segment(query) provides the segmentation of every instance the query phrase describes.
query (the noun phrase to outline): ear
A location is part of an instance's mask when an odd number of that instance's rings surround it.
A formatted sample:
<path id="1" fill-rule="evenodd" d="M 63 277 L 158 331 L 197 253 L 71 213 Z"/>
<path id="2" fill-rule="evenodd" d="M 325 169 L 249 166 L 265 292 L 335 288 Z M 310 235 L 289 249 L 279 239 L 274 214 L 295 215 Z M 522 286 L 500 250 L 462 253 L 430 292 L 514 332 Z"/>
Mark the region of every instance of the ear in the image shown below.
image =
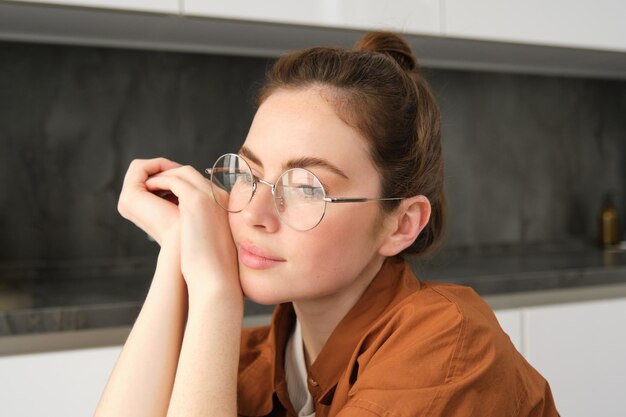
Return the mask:
<path id="1" fill-rule="evenodd" d="M 388 215 L 385 224 L 388 229 L 388 233 L 386 238 L 379 249 L 379 254 L 386 256 L 392 256 L 396 255 L 408 247 L 412 244 L 429 221 L 431 210 L 431 206 L 428 198 L 422 195 L 418 195 L 404 200 L 394 213 Z"/>

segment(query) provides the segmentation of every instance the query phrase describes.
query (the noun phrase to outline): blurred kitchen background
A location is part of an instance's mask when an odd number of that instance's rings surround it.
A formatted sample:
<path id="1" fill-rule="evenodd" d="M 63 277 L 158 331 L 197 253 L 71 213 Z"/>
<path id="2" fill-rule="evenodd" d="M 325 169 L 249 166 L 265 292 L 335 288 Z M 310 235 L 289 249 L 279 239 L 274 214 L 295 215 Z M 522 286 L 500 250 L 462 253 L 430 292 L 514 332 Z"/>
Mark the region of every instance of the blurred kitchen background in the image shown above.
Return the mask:
<path id="1" fill-rule="evenodd" d="M 77 359 L 76 352 L 104 355 L 112 364 L 145 298 L 159 246 L 117 213 L 116 205 L 125 171 L 132 159 L 162 156 L 203 169 L 224 153 L 239 150 L 254 114 L 255 93 L 274 58 L 286 50 L 316 45 L 351 46 L 366 29 L 401 30 L 409 40 L 441 107 L 449 219 L 446 243 L 437 258 L 414 264 L 418 277 L 469 284 L 489 300 L 520 351 L 553 383 L 557 404 L 563 415 L 587 415 L 597 402 L 577 403 L 586 386 L 573 384 L 567 370 L 584 356 L 626 349 L 626 340 L 589 336 L 576 320 L 567 336 L 583 335 L 596 343 L 552 371 L 549 365 L 572 344 L 565 336 L 549 358 L 530 336 L 535 328 L 528 323 L 552 323 L 535 308 L 573 308 L 577 302 L 621 302 L 596 311 L 610 311 L 614 326 L 626 326 L 626 281 L 626 257 L 618 244 L 600 248 L 600 215 L 608 195 L 615 210 L 619 236 L 626 234 L 626 7 L 617 1 L 539 2 L 433 0 L 384 2 L 348 0 L 258 2 L 239 0 L 217 5 L 197 0 L 171 1 L 53 0 L 36 2 L 0 1 L 0 221 L 0 356 L 0 369 L 24 376 L 25 385 L 38 378 L 33 360 L 81 363 L 77 381 L 99 374 L 86 394 L 88 410 L 111 369 L 89 367 L 101 359 Z M 606 416 L 624 415 L 624 409 L 609 392 L 602 396 Z M 249 324 L 271 312 L 271 306 L 247 305 Z M 606 367 L 617 375 L 626 371 L 623 356 Z M 557 325 L 581 312 L 550 316 Z M 588 323 L 589 330 L 607 322 L 601 317 Z M 0 389 L 0 415 L 19 415 L 2 412 L 5 389 Z M 588 380 L 606 376 L 601 365 Z M 34 353 L 65 355 L 45 358 Z M 544 327 L 542 336 L 555 328 Z"/>
<path id="2" fill-rule="evenodd" d="M 158 247 L 117 214 L 116 204 L 125 170 L 132 159 L 162 156 L 202 169 L 210 166 L 221 153 L 237 151 L 244 140 L 255 109 L 254 97 L 272 58 L 138 50 L 1 41 L 0 88 L 2 95 L 0 130 L 3 151 L 0 157 L 3 213 L 0 228 L 0 262 L 58 261 L 155 255 Z M 598 217 L 605 195 L 610 192 L 621 216 L 626 218 L 626 84 L 625 80 L 427 68 L 423 68 L 442 109 L 447 194 L 449 198 L 450 223 L 446 243 L 449 247 L 508 244 L 533 244 L 579 240 L 594 245 L 598 235 Z"/>

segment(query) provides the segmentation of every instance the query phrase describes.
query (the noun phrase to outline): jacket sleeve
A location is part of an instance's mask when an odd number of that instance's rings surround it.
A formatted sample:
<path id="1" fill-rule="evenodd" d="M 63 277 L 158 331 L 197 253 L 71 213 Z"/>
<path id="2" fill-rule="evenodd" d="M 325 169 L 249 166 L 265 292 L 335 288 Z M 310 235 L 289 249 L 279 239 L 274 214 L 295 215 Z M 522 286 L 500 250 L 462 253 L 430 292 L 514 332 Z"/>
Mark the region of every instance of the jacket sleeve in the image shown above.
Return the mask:
<path id="1" fill-rule="evenodd" d="M 335 414 L 340 417 L 377 416 L 411 417 L 416 416 L 479 417 L 553 417 L 558 416 L 549 386 L 545 379 L 524 360 L 501 329 L 491 309 L 479 299 L 474 305 L 465 303 L 461 305 L 451 302 L 433 309 L 404 315 L 388 325 L 391 329 L 379 340 L 374 342 L 375 349 L 363 350 L 372 354 L 359 356 L 351 372 L 354 381 L 347 395 L 348 399 Z"/>

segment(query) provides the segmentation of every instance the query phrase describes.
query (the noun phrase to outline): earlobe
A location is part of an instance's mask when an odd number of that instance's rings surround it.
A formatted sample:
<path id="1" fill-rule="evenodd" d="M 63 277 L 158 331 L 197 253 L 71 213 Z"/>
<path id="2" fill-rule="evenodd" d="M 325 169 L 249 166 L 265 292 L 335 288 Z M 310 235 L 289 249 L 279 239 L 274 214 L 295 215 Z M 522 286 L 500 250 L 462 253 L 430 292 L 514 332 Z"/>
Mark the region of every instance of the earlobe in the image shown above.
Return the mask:
<path id="1" fill-rule="evenodd" d="M 379 253 L 384 256 L 394 256 L 410 246 L 415 240 L 427 224 L 430 218 L 431 210 L 431 206 L 428 198 L 422 195 L 418 195 L 404 200 L 395 213 L 391 215 L 388 220 L 390 222 L 390 231 L 385 241 L 379 249 Z"/>

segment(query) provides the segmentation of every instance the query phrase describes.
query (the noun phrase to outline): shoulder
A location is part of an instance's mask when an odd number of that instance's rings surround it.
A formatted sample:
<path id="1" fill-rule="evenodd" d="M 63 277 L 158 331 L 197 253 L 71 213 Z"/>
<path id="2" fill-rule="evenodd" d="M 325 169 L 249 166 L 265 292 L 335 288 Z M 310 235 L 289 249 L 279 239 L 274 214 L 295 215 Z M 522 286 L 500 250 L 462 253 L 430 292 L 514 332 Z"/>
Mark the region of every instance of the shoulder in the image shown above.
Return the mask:
<path id="1" fill-rule="evenodd" d="M 398 343 L 407 344 L 415 348 L 420 347 L 420 342 L 428 340 L 429 337 L 436 336 L 443 349 L 440 356 L 452 355 L 452 350 L 456 348 L 462 357 L 470 354 L 473 346 L 491 347 L 500 347 L 508 351 L 512 347 L 507 335 L 502 331 L 492 310 L 480 296 L 471 287 L 444 283 L 422 282 L 421 288 L 385 312 L 372 327 L 372 331 L 378 332 L 386 338 L 398 339 Z M 471 339 L 471 347 L 464 342 Z"/>
<path id="2" fill-rule="evenodd" d="M 482 346 L 496 345 L 508 351 L 513 348 L 508 337 L 501 328 L 492 309 L 472 288 L 465 286 L 445 283 L 425 282 L 421 290 L 413 295 L 409 301 L 412 310 L 415 314 L 407 317 L 407 321 L 422 321 L 426 318 L 432 319 L 432 323 L 428 322 L 431 326 L 433 331 L 439 331 L 447 329 L 456 333 L 459 338 L 458 343 L 462 343 L 467 339 L 471 339 L 473 343 Z M 459 346 L 467 354 L 471 346 Z"/>
<path id="3" fill-rule="evenodd" d="M 372 332 L 379 336 L 369 339 L 368 349 L 390 348 L 394 350 L 411 351 L 420 361 L 413 362 L 412 366 L 420 366 L 426 361 L 438 364 L 432 377 L 442 380 L 449 381 L 467 371 L 469 367 L 478 366 L 486 361 L 504 361 L 516 352 L 507 335 L 502 331 L 492 310 L 476 292 L 469 287 L 451 284 L 423 282 L 421 288 L 389 310 L 372 326 Z"/>
<path id="4" fill-rule="evenodd" d="M 412 303 L 416 313 L 406 320 L 406 325 L 411 326 L 405 330 L 408 334 L 418 322 L 420 331 L 425 335 L 442 335 L 447 344 L 441 350 L 442 370 L 446 375 L 439 375 L 445 382 L 449 383 L 471 374 L 509 372 L 511 367 L 519 360 L 519 355 L 506 334 L 501 328 L 492 309 L 486 303 L 472 288 L 460 285 L 426 282 L 420 294 L 416 294 Z"/>
<path id="5" fill-rule="evenodd" d="M 394 415 L 413 415 L 417 411 L 439 415 L 475 415 L 470 410 L 481 409 L 484 416 L 506 415 L 517 416 L 529 398 L 529 393 L 546 391 L 547 383 L 520 355 L 500 327 L 491 308 L 471 288 L 459 285 L 425 282 L 420 289 L 391 309 L 373 325 L 374 331 L 365 338 L 355 359 L 357 376 L 351 389 L 352 399 L 347 405 L 354 404 L 361 398 Z M 358 401 L 359 407 L 363 408 L 363 401 Z"/>

